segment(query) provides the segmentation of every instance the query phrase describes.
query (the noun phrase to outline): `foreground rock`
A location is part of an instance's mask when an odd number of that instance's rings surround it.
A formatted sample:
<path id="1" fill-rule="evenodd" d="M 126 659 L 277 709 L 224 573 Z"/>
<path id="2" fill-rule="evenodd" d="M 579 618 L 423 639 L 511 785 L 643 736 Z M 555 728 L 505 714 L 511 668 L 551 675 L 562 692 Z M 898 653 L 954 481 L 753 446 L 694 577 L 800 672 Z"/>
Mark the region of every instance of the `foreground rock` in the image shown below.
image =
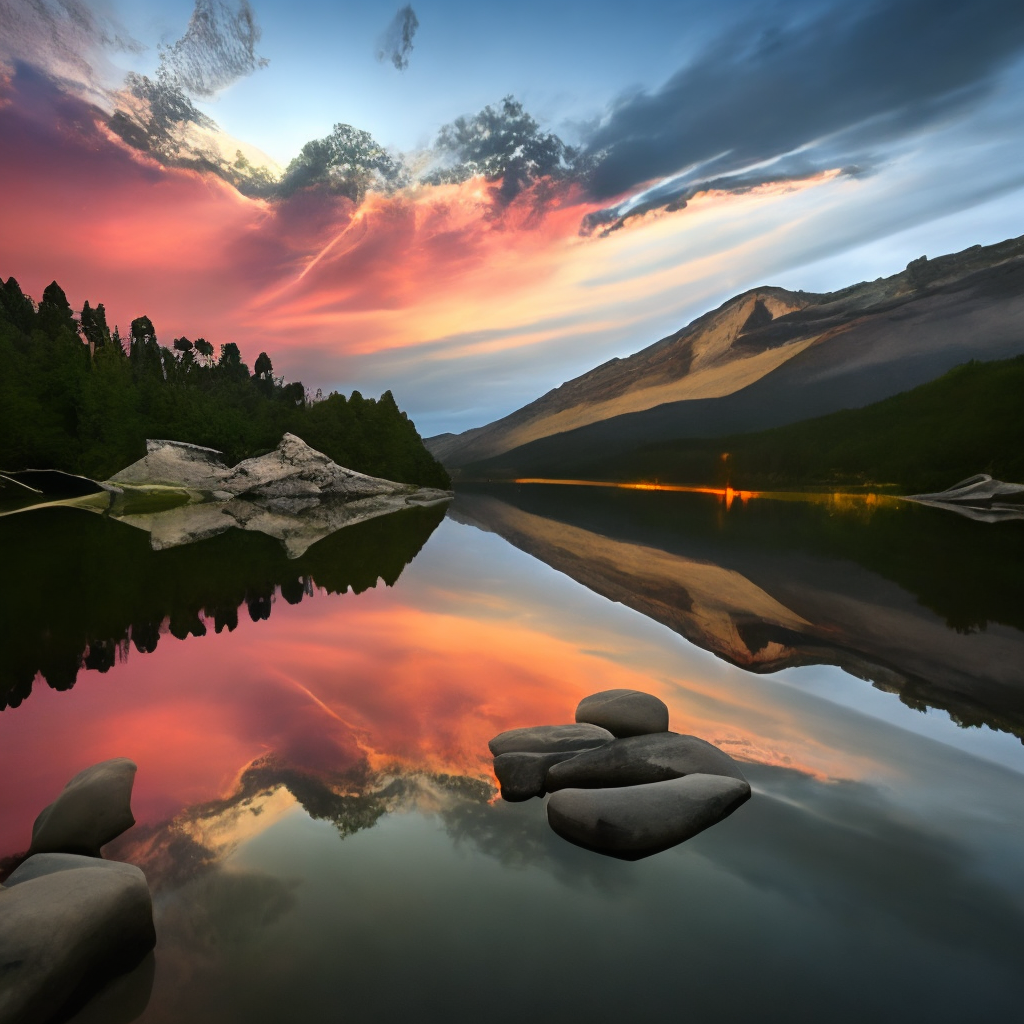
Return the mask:
<path id="1" fill-rule="evenodd" d="M 551 792 L 567 788 L 606 788 L 641 785 L 666 781 L 694 774 L 720 775 L 745 783 L 746 779 L 734 759 L 711 743 L 694 736 L 665 732 L 655 734 L 617 739 L 598 748 L 579 753 L 572 758 L 553 765 L 547 772 L 545 788 Z"/>
<path id="2" fill-rule="evenodd" d="M 544 795 L 546 791 L 546 779 L 550 766 L 577 756 L 578 750 L 567 750 L 542 753 L 515 751 L 499 754 L 494 760 L 494 771 L 499 783 L 502 798 L 510 802 L 517 802 Z"/>
<path id="3" fill-rule="evenodd" d="M 102 846 L 111 841 L 136 823 L 131 808 L 131 796 L 137 765 L 127 758 L 115 758 L 92 766 L 79 773 L 68 783 L 58 798 L 41 812 L 34 823 L 30 854 L 50 852 L 75 853 L 98 858 Z"/>
<path id="4" fill-rule="evenodd" d="M 548 824 L 561 837 L 582 847 L 627 860 L 636 860 L 665 850 L 691 838 L 724 818 L 750 797 L 750 786 L 745 782 L 718 775 L 694 774 L 668 781 L 610 789 L 563 789 L 550 797 L 547 807 Z"/>
<path id="5" fill-rule="evenodd" d="M 652 733 L 667 732 L 669 723 L 669 714 L 667 706 L 653 695 L 630 689 L 613 689 L 593 694 L 583 699 L 577 707 L 575 717 L 577 723 L 590 723 L 604 728 L 617 737 L 637 736 Z"/>
<path id="6" fill-rule="evenodd" d="M 129 864 L 63 855 L 37 855 L 24 862 L 0 889 L 0 1020 L 7 1024 L 44 1024 L 61 1011 L 77 1006 L 115 975 L 134 968 L 156 944 L 150 894 L 143 871 Z"/>
<path id="7" fill-rule="evenodd" d="M 994 480 L 989 474 L 979 474 L 959 482 L 945 491 L 908 496 L 906 500 L 945 509 L 975 520 L 987 522 L 997 522 L 1015 519 L 1024 519 L 1024 485 Z"/>
<path id="8" fill-rule="evenodd" d="M 489 743 L 490 752 L 495 756 L 511 752 L 525 752 L 546 753 L 560 751 L 578 751 L 594 747 L 615 739 L 608 730 L 589 724 L 573 724 L 530 727 L 505 731 L 494 737 Z"/>

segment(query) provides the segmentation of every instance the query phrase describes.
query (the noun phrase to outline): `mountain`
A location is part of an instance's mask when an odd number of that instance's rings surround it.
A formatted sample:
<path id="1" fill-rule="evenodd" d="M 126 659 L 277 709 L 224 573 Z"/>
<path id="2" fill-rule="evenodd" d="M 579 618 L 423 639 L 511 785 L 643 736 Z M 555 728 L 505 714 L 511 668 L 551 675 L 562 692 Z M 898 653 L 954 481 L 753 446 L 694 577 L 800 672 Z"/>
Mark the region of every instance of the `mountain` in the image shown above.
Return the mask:
<path id="1" fill-rule="evenodd" d="M 776 427 L 847 408 L 858 408 L 925 383 L 972 359 L 991 360 L 1024 353 L 1024 236 L 986 247 L 979 246 L 931 260 L 921 257 L 897 275 L 822 295 L 763 287 L 742 293 L 668 337 L 627 358 L 611 360 L 506 417 L 474 430 L 425 439 L 426 446 L 447 468 L 466 478 L 570 474 L 574 466 L 651 442 L 689 437 L 718 437 Z"/>
<path id="2" fill-rule="evenodd" d="M 570 465 L 575 476 L 586 480 L 705 487 L 711 485 L 749 491 L 774 491 L 792 488 L 895 490 L 902 494 L 942 490 L 980 472 L 1008 481 L 1024 480 L 1024 418 L 1021 414 L 1021 396 L 1024 392 L 1024 355 L 1008 359 L 967 362 L 928 383 L 857 409 L 846 409 L 768 430 L 716 438 L 684 438 L 642 443 L 618 452 L 594 451 Z M 545 476 L 563 476 L 558 465 L 547 465 Z"/>

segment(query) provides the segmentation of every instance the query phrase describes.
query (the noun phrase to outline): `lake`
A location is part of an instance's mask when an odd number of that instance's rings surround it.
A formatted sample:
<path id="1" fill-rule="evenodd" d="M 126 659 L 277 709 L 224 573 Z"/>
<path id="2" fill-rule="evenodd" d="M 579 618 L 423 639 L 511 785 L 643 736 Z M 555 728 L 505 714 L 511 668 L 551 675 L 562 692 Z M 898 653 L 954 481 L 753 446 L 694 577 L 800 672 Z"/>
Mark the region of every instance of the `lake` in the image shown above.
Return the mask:
<path id="1" fill-rule="evenodd" d="M 747 497 L 537 485 L 465 487 L 448 509 L 412 509 L 346 528 L 289 560 L 276 540 L 235 530 L 185 547 L 153 552 L 146 533 L 104 516 L 58 508 L 0 518 L 7 602 L 0 633 L 0 857 L 9 865 L 27 848 L 34 817 L 83 766 L 121 754 L 139 763 L 133 805 L 138 824 L 104 852 L 143 866 L 155 896 L 157 951 L 75 1017 L 76 1024 L 130 1022 L 657 1020 L 668 1014 L 700 1020 L 945 1021 L 1017 1019 L 1024 931 L 1024 523 L 986 524 L 876 496 Z M 506 728 L 570 721 L 582 696 L 618 686 L 651 691 L 669 705 L 672 729 L 709 739 L 741 761 L 754 795 L 730 817 L 674 849 L 631 864 L 569 845 L 548 829 L 541 799 L 510 805 L 497 798 L 486 741 Z"/>

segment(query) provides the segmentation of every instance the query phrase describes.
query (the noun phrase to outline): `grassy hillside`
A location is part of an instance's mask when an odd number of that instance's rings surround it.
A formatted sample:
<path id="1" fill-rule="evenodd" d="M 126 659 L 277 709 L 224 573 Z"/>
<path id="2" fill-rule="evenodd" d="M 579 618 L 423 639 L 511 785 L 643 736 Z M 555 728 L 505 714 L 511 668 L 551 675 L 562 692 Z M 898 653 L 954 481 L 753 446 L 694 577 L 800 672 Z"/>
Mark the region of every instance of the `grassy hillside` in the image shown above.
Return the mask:
<path id="1" fill-rule="evenodd" d="M 781 487 L 890 487 L 902 494 L 938 490 L 974 473 L 987 472 L 1000 479 L 1024 482 L 1024 356 L 1007 360 L 966 363 L 927 384 L 863 408 L 843 411 L 771 430 L 711 439 L 680 439 L 638 446 L 624 453 L 557 466 L 556 476 L 631 482 L 642 481 L 698 485 L 725 484 L 744 489 L 777 489 Z M 467 467 L 466 477 L 473 476 L 473 467 Z"/>

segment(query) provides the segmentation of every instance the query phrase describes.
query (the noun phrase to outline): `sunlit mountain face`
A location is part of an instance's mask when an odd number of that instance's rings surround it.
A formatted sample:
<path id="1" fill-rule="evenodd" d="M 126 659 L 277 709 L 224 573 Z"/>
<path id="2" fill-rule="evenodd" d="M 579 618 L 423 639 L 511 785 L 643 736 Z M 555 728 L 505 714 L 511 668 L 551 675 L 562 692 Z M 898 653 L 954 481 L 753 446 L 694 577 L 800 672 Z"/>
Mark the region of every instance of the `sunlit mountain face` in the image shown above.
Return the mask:
<path id="1" fill-rule="evenodd" d="M 771 7 L 738 1 L 713 11 L 700 4 L 520 5 L 512 26 L 502 12 L 462 3 L 340 6 L 218 0 L 141 5 L 5 0 L 0 5 L 0 185 L 6 198 L 0 269 L 35 297 L 56 277 L 74 304 L 104 302 L 112 323 L 148 314 L 163 341 L 182 336 L 238 343 L 249 362 L 266 349 L 286 375 L 315 387 L 393 391 L 426 435 L 486 423 L 607 359 L 632 353 L 743 288 L 761 284 L 823 290 L 894 272 L 924 251 L 934 255 L 1019 234 L 1024 197 L 1019 161 L 1024 34 L 1020 5 L 994 0 L 980 4 L 791 2 Z"/>

